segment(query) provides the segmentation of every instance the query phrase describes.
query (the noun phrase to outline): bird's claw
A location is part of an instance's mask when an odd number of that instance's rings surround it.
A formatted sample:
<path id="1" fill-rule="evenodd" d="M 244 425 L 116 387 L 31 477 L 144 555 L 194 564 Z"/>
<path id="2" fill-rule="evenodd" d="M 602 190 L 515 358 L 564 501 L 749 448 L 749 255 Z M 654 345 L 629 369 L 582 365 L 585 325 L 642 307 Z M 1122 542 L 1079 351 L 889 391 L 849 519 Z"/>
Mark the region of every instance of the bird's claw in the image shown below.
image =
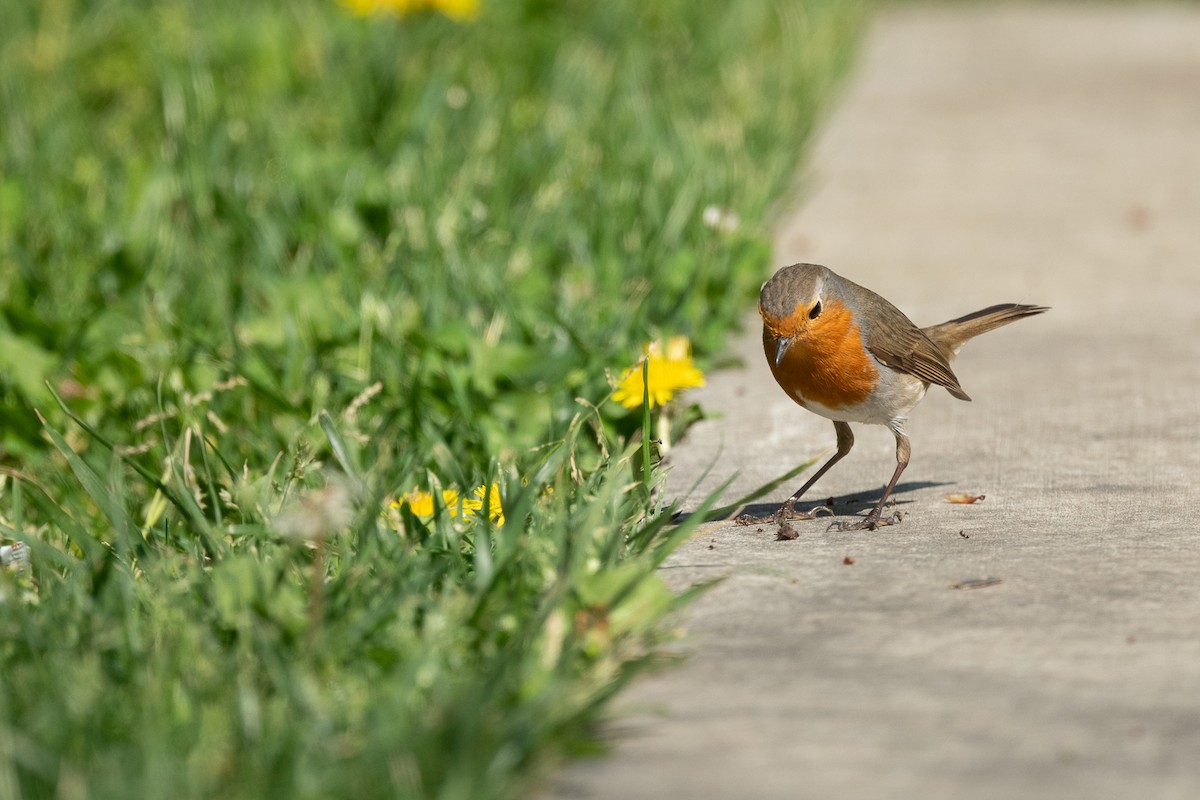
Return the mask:
<path id="1" fill-rule="evenodd" d="M 775 515 L 775 519 L 780 522 L 792 520 L 810 520 L 818 518 L 823 513 L 833 517 L 834 511 L 826 505 L 821 505 L 815 506 L 807 511 L 799 511 L 791 504 L 785 503 Z"/>
<path id="2" fill-rule="evenodd" d="M 830 529 L 839 532 L 847 532 L 863 530 L 873 531 L 881 528 L 902 522 L 902 514 L 899 510 L 887 516 L 878 516 L 871 514 L 856 522 L 836 522 L 831 524 Z"/>
<path id="3" fill-rule="evenodd" d="M 772 514 L 764 516 L 756 516 L 744 514 L 736 518 L 735 524 L 742 526 L 774 524 L 783 527 L 788 521 L 803 520 L 810 520 L 818 518 L 822 513 L 832 516 L 835 512 L 827 506 L 823 505 L 815 506 L 807 511 L 797 510 L 793 502 L 789 500 L 782 505 L 777 511 Z"/>

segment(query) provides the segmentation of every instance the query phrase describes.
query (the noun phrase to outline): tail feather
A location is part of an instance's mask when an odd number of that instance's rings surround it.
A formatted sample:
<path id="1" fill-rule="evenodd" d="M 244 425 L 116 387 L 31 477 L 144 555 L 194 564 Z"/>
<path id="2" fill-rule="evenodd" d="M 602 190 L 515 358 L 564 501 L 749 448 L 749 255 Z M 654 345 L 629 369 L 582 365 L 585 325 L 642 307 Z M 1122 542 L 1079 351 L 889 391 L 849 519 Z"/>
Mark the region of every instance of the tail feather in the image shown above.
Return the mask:
<path id="1" fill-rule="evenodd" d="M 952 359 L 964 343 L 972 338 L 1022 318 L 1042 313 L 1050 309 L 1047 307 L 1009 303 L 992 306 L 943 323 L 922 329 L 925 334 L 936 344 L 948 360 Z"/>

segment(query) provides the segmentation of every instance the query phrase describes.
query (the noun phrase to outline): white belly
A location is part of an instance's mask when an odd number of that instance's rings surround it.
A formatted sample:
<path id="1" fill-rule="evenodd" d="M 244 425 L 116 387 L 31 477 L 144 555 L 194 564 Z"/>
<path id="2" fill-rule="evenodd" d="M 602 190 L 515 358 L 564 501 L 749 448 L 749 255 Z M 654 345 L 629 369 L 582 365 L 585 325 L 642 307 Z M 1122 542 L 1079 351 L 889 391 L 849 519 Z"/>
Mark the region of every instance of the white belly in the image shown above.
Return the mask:
<path id="1" fill-rule="evenodd" d="M 798 392 L 794 393 L 797 400 L 807 409 L 830 420 L 836 421 L 886 425 L 891 426 L 894 421 L 903 420 L 925 395 L 928 387 L 926 383 L 910 375 L 895 372 L 881 365 L 880 370 L 881 382 L 868 400 L 856 406 L 838 409 L 832 409 L 804 397 Z"/>

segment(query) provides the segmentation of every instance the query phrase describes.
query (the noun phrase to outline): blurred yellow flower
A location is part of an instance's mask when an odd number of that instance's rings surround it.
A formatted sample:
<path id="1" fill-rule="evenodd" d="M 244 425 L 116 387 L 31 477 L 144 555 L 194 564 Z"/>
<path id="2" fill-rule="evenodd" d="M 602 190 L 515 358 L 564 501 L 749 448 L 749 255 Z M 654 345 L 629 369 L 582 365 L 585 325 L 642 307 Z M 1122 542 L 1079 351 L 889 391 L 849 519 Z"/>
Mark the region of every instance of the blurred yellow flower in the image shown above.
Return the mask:
<path id="1" fill-rule="evenodd" d="M 426 10 L 437 11 L 452 19 L 459 21 L 471 20 L 477 17 L 479 12 L 479 0 L 340 0 L 341 4 L 354 14 L 361 16 L 388 14 L 402 16 Z"/>
<path id="2" fill-rule="evenodd" d="M 705 385 L 703 373 L 693 365 L 690 341 L 686 336 L 670 337 L 665 346 L 659 340 L 646 346 L 644 355 L 637 365 L 627 369 L 621 374 L 613 394 L 613 400 L 630 409 L 642 407 L 645 390 L 643 383 L 643 363 L 648 363 L 648 394 L 651 408 L 665 404 L 679 391 Z"/>
<path id="3" fill-rule="evenodd" d="M 398 509 L 406 505 L 415 516 L 427 517 L 433 515 L 434 509 L 433 495 L 429 492 L 414 490 L 403 497 L 391 503 L 390 507 Z M 452 516 L 457 516 L 459 493 L 453 489 L 447 489 L 441 493 L 443 503 Z"/>
<path id="4" fill-rule="evenodd" d="M 482 511 L 486 497 L 489 517 L 500 527 L 505 523 L 498 484 L 494 483 L 489 487 L 479 486 L 472 492 L 474 498 L 463 500 L 464 516 L 470 516 Z"/>
<path id="5" fill-rule="evenodd" d="M 498 484 L 493 483 L 490 487 L 481 486 L 476 488 L 469 497 L 461 497 L 461 504 L 463 518 L 475 516 L 483 509 L 485 496 L 487 498 L 489 516 L 499 527 L 505 523 Z M 431 493 L 414 489 L 401 498 L 392 502 L 389 507 L 393 509 L 398 509 L 406 505 L 416 517 L 431 517 L 434 513 L 434 499 Z M 460 505 L 460 493 L 454 489 L 447 489 L 441 492 L 442 501 L 451 517 L 458 517 Z"/>

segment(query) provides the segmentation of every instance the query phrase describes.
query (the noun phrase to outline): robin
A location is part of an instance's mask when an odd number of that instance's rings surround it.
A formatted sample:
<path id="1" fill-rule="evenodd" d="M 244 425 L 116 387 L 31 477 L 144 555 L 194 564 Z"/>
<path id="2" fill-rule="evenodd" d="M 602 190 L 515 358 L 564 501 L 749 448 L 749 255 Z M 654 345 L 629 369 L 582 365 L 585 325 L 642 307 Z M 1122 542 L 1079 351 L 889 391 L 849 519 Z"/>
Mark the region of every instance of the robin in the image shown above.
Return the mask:
<path id="1" fill-rule="evenodd" d="M 777 521 L 815 516 L 795 511 L 796 503 L 814 483 L 851 450 L 854 440 L 850 422 L 886 425 L 896 437 L 896 469 L 877 504 L 861 523 L 842 525 L 841 530 L 869 530 L 899 521 L 897 513 L 883 518 L 882 509 L 910 460 L 911 448 L 905 429 L 908 413 L 920 402 L 931 384 L 938 384 L 959 400 L 970 400 L 949 365 L 965 341 L 1008 323 L 1047 311 L 1046 307 L 1016 304 L 998 304 L 935 326 L 919 328 L 886 299 L 818 264 L 798 264 L 782 268 L 762 287 L 759 310 L 764 322 L 763 345 L 770 368 L 781 388 L 801 406 L 834 422 L 837 451 L 776 513 Z"/>

